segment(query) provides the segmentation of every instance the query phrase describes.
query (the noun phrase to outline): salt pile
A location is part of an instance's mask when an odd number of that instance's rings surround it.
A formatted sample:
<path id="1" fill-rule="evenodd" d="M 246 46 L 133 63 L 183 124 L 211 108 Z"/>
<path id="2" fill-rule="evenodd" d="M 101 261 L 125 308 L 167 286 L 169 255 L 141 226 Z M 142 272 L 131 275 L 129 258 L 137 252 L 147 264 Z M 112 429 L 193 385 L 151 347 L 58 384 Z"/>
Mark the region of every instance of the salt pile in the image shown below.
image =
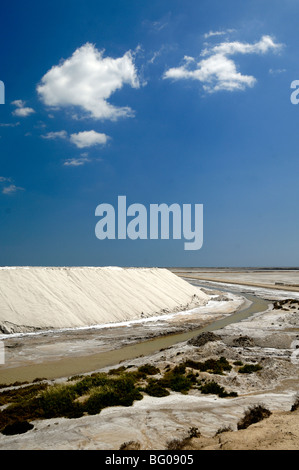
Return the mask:
<path id="1" fill-rule="evenodd" d="M 191 285 L 168 270 L 160 268 L 129 268 L 107 267 L 13 267 L 15 268 L 0 268 L 0 332 L 5 333 L 22 332 L 53 328 L 72 328 L 96 325 L 104 323 L 124 321 L 143 318 L 163 313 L 173 312 L 206 304 L 210 297 L 197 287 Z"/>

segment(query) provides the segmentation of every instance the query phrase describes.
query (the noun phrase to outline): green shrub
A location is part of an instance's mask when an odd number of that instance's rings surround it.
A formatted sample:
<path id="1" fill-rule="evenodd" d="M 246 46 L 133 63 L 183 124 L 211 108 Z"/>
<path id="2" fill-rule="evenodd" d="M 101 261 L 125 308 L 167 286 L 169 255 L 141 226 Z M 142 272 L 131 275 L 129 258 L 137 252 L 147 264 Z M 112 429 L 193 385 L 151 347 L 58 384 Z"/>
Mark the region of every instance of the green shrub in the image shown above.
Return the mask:
<path id="1" fill-rule="evenodd" d="M 122 374 L 112 377 L 104 373 L 95 373 L 88 376 L 83 376 L 75 383 L 69 383 L 57 385 L 36 384 L 28 387 L 5 393 L 2 397 L 2 403 L 12 402 L 9 406 L 0 412 L 0 430 L 4 430 L 6 426 L 10 426 L 17 421 L 29 421 L 35 419 L 62 417 L 74 418 L 82 416 L 86 411 L 92 414 L 100 412 L 105 407 L 118 405 L 127 406 L 131 406 L 135 400 L 144 398 L 135 385 L 137 380 L 134 372 L 125 374 L 122 370 Z M 83 404 L 76 399 L 85 394 L 90 394 L 90 396 Z"/>
<path id="2" fill-rule="evenodd" d="M 190 380 L 192 384 L 195 384 L 197 382 L 197 378 L 198 374 L 196 376 L 194 373 L 190 372 L 191 373 L 188 373 L 186 377 Z"/>
<path id="3" fill-rule="evenodd" d="M 229 371 L 233 368 L 232 367 L 229 363 L 226 358 L 222 356 L 219 360 L 213 359 L 209 359 L 203 362 L 197 362 L 189 359 L 184 362 L 184 366 L 192 368 L 198 370 L 202 372 L 211 372 L 211 373 L 223 375 L 224 370 L 225 371 Z"/>
<path id="4" fill-rule="evenodd" d="M 167 396 L 169 395 L 169 391 L 164 387 L 161 384 L 159 380 L 150 379 L 148 382 L 147 386 L 143 389 L 148 395 L 156 397 L 162 397 Z"/>
<path id="5" fill-rule="evenodd" d="M 259 364 L 246 364 L 238 370 L 239 373 L 250 374 L 254 372 L 256 372 L 262 369 L 262 366 Z"/>
<path id="6" fill-rule="evenodd" d="M 91 394 L 84 404 L 84 409 L 87 413 L 91 415 L 100 413 L 105 407 L 114 406 L 120 405 L 121 403 L 120 397 L 109 387 L 104 386 L 104 387 L 91 393 Z"/>
<path id="7" fill-rule="evenodd" d="M 42 393 L 38 400 L 40 408 L 41 408 L 45 418 L 62 417 L 69 417 L 69 418 L 82 416 L 83 412 L 79 403 L 74 401 L 77 395 L 72 385 L 56 385 L 50 387 Z"/>
<path id="8" fill-rule="evenodd" d="M 109 370 L 108 374 L 111 375 L 119 375 L 124 373 L 126 369 L 126 367 L 124 366 L 120 366 L 120 367 L 112 369 Z"/>
<path id="9" fill-rule="evenodd" d="M 176 375 L 181 375 L 185 373 L 186 371 L 186 366 L 183 364 L 179 364 L 181 365 L 176 366 L 172 369 L 172 373 Z"/>
<path id="10" fill-rule="evenodd" d="M 0 427 L 1 433 L 5 427 L 14 423 L 18 421 L 28 421 L 39 418 L 43 417 L 43 413 L 39 406 L 39 405 L 36 399 L 32 399 L 27 402 L 15 403 L 9 406 L 0 412 Z"/>
<path id="11" fill-rule="evenodd" d="M 160 373 L 160 369 L 150 364 L 146 364 L 144 365 L 143 365 L 138 368 L 138 372 L 140 372 L 149 375 L 155 375 L 159 373 Z"/>
<path id="12" fill-rule="evenodd" d="M 45 383 L 36 384 L 9 390 L 0 393 L 0 406 L 2 406 L 9 403 L 13 403 L 31 399 L 39 392 L 46 389 L 49 385 Z"/>
<path id="13" fill-rule="evenodd" d="M 211 381 L 199 386 L 201 393 L 206 394 L 215 394 L 222 398 L 225 397 L 236 397 L 238 393 L 234 392 L 226 392 L 224 388 L 214 381 Z"/>
<path id="14" fill-rule="evenodd" d="M 70 390 L 71 390 L 74 392 L 74 396 L 75 395 L 81 396 L 87 393 L 93 386 L 93 381 L 91 377 L 90 376 L 86 376 L 77 382 L 73 385 L 69 386 Z"/>
<path id="15" fill-rule="evenodd" d="M 171 389 L 172 391 L 185 393 L 191 389 L 193 385 L 191 380 L 183 375 L 181 371 L 186 369 L 178 368 L 176 368 L 171 371 L 166 372 L 163 377 L 163 378 L 159 380 L 160 383 L 162 387 Z"/>
<path id="16" fill-rule="evenodd" d="M 75 384 L 71 386 L 71 390 L 76 394 L 80 396 L 84 395 L 85 394 L 91 389 L 95 387 L 97 387 L 105 385 L 111 380 L 106 374 L 102 373 L 97 373 L 93 374 L 89 375 L 91 376 L 86 376 Z"/>
<path id="17" fill-rule="evenodd" d="M 89 398 L 83 404 L 84 411 L 90 414 L 97 414 L 104 408 L 110 406 L 131 406 L 135 400 L 139 400 L 143 398 L 142 394 L 140 392 L 135 386 L 134 380 L 128 376 L 124 376 L 115 379 L 111 379 L 104 385 L 93 390 Z"/>

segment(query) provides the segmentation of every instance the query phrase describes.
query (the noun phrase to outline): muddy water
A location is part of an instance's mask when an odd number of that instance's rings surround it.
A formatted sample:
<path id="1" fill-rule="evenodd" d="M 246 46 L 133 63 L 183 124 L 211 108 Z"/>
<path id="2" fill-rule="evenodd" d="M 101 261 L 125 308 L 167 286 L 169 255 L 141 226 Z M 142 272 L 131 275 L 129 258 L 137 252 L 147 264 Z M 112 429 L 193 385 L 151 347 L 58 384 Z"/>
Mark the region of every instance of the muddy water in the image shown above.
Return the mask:
<path id="1" fill-rule="evenodd" d="M 134 359 L 141 356 L 146 356 L 179 343 L 187 340 L 205 331 L 211 331 L 220 329 L 229 324 L 237 322 L 249 317 L 255 313 L 265 311 L 268 307 L 268 302 L 252 295 L 246 294 L 246 298 L 251 302 L 251 305 L 206 326 L 183 333 L 169 335 L 140 342 L 136 344 L 126 346 L 106 352 L 102 352 L 86 356 L 72 357 L 68 357 L 50 362 L 45 362 L 41 364 L 31 364 L 24 366 L 2 369 L 0 373 L 0 384 L 9 384 L 18 381 L 31 381 L 37 378 L 43 378 L 52 379 L 90 372 L 100 369 L 118 364 L 122 361 L 127 360 Z"/>

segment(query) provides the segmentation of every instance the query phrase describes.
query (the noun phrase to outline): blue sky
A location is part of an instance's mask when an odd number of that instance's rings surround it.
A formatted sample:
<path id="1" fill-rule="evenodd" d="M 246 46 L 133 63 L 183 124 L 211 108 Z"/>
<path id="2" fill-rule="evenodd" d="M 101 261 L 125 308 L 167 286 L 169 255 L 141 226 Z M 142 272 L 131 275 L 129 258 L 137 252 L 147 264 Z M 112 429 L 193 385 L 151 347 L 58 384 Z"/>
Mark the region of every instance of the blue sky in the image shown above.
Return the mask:
<path id="1" fill-rule="evenodd" d="M 299 172 L 299 107 L 291 103 L 291 82 L 299 78 L 299 3 L 293 0 L 216 1 L 212 0 L 114 1 L 91 0 L 29 1 L 16 1 L 1 3 L 0 26 L 0 78 L 5 84 L 5 104 L 0 106 L 0 265 L 25 265 L 218 266 L 299 266 L 298 176 Z M 204 244 L 199 251 L 184 251 L 184 240 L 98 240 L 95 235 L 95 208 L 102 203 L 117 205 L 117 195 L 126 195 L 128 204 L 204 204 Z"/>

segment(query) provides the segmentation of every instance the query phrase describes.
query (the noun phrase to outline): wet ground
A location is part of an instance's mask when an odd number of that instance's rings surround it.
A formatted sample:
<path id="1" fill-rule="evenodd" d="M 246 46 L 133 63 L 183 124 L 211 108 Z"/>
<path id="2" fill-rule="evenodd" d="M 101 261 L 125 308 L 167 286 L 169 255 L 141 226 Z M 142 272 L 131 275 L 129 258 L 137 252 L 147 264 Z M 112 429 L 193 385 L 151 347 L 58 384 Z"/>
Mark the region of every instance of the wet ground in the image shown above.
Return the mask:
<path id="1" fill-rule="evenodd" d="M 198 312 L 191 313 L 146 324 L 133 324 L 129 327 L 108 328 L 103 331 L 84 331 L 51 333 L 53 341 L 49 342 L 49 336 L 42 335 L 29 338 L 15 337 L 7 342 L 11 363 L 7 370 L 26 370 L 25 364 L 29 357 L 42 372 L 54 357 L 52 374 L 57 375 L 57 361 L 75 360 L 86 367 L 88 357 L 91 362 L 98 345 L 108 360 L 115 353 L 115 368 L 119 363 L 119 353 L 123 365 L 138 366 L 148 362 L 164 370 L 168 366 L 178 365 L 187 358 L 196 361 L 223 356 L 232 363 L 240 361 L 244 363 L 261 364 L 261 370 L 252 374 L 239 374 L 236 365 L 229 373 L 212 377 L 228 391 L 238 392 L 236 398 L 220 398 L 215 395 L 204 395 L 198 390 L 191 390 L 187 395 L 172 391 L 168 397 L 159 398 L 146 396 L 131 407 L 112 407 L 104 409 L 99 415 L 70 419 L 61 418 L 34 422 L 34 430 L 18 436 L 0 437 L 0 449 L 103 449 L 117 450 L 123 442 L 131 440 L 138 441 L 142 449 L 165 449 L 169 440 L 183 437 L 191 426 L 197 427 L 203 438 L 211 439 L 221 428 L 229 426 L 235 432 L 239 420 L 250 405 L 263 404 L 274 413 L 288 413 L 299 390 L 299 295 L 295 291 L 268 289 L 264 276 L 258 288 L 243 283 L 245 278 L 239 278 L 240 284 L 231 286 L 200 279 L 197 273 L 198 278 L 193 282 L 203 285 L 207 288 L 218 287 L 217 297 L 222 293 L 221 289 L 228 289 L 240 299 L 240 295 L 254 294 L 258 307 L 249 317 L 237 322 L 211 327 L 213 320 L 227 320 L 234 309 L 223 313 L 223 304 L 228 301 L 218 300 L 219 305 L 200 320 L 211 324 L 197 324 Z M 199 347 L 188 344 L 185 336 L 176 338 L 179 342 L 167 344 L 171 336 L 156 338 L 147 335 L 159 335 L 170 331 L 195 336 L 195 326 L 211 328 L 219 336 L 218 340 L 206 343 Z M 111 364 L 89 362 L 89 370 L 109 370 Z M 139 349 L 143 339 L 148 339 L 143 345 L 161 341 L 154 350 Z M 136 348 L 132 357 L 125 357 L 124 352 L 127 347 Z M 282 433 L 282 429 L 277 428 L 273 443 Z M 292 302 L 276 303 L 290 298 Z M 243 309 L 251 306 L 238 304 Z M 259 283 L 258 272 L 254 282 Z M 271 425 L 271 434 L 276 430 Z M 286 282 L 290 282 L 289 272 Z"/>
<path id="2" fill-rule="evenodd" d="M 214 289 L 209 291 L 211 295 L 211 300 L 206 306 L 179 313 L 165 315 L 148 319 L 90 328 L 62 330 L 28 334 L 2 335 L 5 346 L 5 364 L 0 367 L 0 383 L 7 384 L 17 381 L 29 381 L 42 377 L 52 379 L 97 370 L 106 366 L 115 365 L 124 360 L 148 355 L 173 344 L 190 338 L 203 328 L 213 324 L 218 321 L 231 321 L 231 315 L 236 311 L 243 315 L 266 308 L 267 304 L 253 297 L 249 300 L 242 296 L 229 294 Z"/>

